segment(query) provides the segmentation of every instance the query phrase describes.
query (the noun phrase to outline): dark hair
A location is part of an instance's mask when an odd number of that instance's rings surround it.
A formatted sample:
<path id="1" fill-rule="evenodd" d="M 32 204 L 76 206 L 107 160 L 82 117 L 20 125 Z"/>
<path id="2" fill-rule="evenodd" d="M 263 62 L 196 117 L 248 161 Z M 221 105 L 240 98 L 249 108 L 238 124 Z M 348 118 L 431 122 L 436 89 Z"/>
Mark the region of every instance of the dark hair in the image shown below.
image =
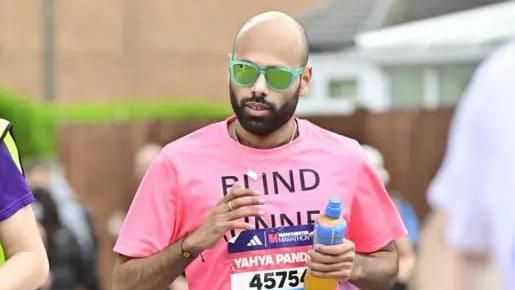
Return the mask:
<path id="1" fill-rule="evenodd" d="M 32 191 L 36 201 L 34 205 L 36 209 L 38 220 L 45 230 L 49 238 L 59 229 L 63 226 L 59 217 L 57 206 L 49 191 L 43 188 L 34 188 Z"/>

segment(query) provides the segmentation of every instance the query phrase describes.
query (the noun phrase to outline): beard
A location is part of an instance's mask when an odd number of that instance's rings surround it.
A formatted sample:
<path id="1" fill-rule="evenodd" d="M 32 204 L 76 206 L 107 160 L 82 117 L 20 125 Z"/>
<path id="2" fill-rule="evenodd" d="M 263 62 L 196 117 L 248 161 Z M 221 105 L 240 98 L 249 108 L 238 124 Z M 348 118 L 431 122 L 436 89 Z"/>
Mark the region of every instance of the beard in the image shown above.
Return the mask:
<path id="1" fill-rule="evenodd" d="M 290 120 L 295 113 L 299 98 L 300 90 L 300 84 L 293 94 L 290 96 L 286 96 L 287 100 L 284 104 L 279 107 L 267 101 L 265 96 L 260 96 L 244 97 L 239 103 L 238 101 L 232 85 L 231 83 L 229 87 L 230 95 L 230 99 L 233 110 L 241 126 L 247 131 L 255 135 L 262 136 L 268 135 L 280 128 Z M 245 109 L 247 102 L 254 102 L 263 104 L 269 107 L 270 113 L 264 117 L 260 117 L 249 115 Z"/>

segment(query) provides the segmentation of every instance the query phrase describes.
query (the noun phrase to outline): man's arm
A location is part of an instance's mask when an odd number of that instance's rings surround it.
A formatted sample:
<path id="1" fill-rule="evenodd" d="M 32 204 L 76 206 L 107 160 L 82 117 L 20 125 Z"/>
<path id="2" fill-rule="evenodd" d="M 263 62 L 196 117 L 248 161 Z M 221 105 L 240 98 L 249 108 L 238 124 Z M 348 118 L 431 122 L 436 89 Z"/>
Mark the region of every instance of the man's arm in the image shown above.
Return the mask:
<path id="1" fill-rule="evenodd" d="M 181 239 L 164 250 L 151 256 L 143 258 L 131 258 L 119 255 L 115 263 L 113 275 L 113 290 L 132 289 L 139 289 L 143 290 L 150 289 L 164 289 L 182 273 L 186 267 L 193 259 L 189 258 L 187 259 L 182 256 L 180 247 Z"/>
<path id="2" fill-rule="evenodd" d="M 0 267 L 0 280 L 2 289 L 16 290 L 35 289 L 43 285 L 48 276 L 49 266 L 45 250 L 32 210 L 30 206 L 25 206 L 10 217 L 0 222 L 0 240 L 6 253 L 7 260 L 5 264 Z"/>
<path id="3" fill-rule="evenodd" d="M 351 282 L 361 289 L 366 290 L 381 290 L 388 289 L 394 282 L 398 273 L 398 257 L 396 249 L 393 242 L 375 252 L 367 254 L 357 254 L 355 251 L 355 246 L 353 242 L 349 240 L 345 240 L 343 244 L 327 246 L 321 245 L 316 245 L 314 250 L 310 250 L 307 265 L 311 273 L 315 276 L 325 278 L 339 279 L 342 282 Z"/>
<path id="4" fill-rule="evenodd" d="M 386 289 L 391 287 L 395 281 L 398 273 L 398 256 L 397 251 L 393 242 L 392 242 L 380 250 L 369 254 L 357 254 L 356 257 L 350 279 L 349 281 L 361 289 L 365 290 Z"/>
<path id="5" fill-rule="evenodd" d="M 194 231 L 170 245 L 165 249 L 151 256 L 143 258 L 131 258 L 120 255 L 114 269 L 113 276 L 113 290 L 133 289 L 144 290 L 164 289 L 169 285 L 181 274 L 192 259 L 182 256 L 182 249 L 196 257 L 205 250 L 213 247 L 227 231 L 234 229 L 252 229 L 251 225 L 241 219 L 251 216 L 263 216 L 260 206 L 265 201 L 253 190 L 243 188 L 239 185 L 234 185 L 229 192 L 217 205 L 205 219 L 203 223 Z"/>
<path id="6" fill-rule="evenodd" d="M 395 240 L 395 244 L 397 249 L 398 257 L 399 255 L 399 273 L 397 278 L 397 282 L 407 284 L 411 279 L 415 264 L 416 258 L 415 252 L 411 243 L 407 236 L 400 238 Z"/>

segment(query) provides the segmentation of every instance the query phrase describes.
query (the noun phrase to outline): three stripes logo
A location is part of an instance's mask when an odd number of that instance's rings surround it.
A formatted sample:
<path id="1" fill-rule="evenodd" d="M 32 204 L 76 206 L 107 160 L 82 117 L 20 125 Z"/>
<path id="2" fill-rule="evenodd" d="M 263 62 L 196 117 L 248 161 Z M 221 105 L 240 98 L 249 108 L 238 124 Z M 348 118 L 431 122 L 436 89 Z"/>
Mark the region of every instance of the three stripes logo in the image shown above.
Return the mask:
<path id="1" fill-rule="evenodd" d="M 247 246 L 262 246 L 263 244 L 262 242 L 257 235 L 254 235 L 251 240 L 247 243 Z"/>

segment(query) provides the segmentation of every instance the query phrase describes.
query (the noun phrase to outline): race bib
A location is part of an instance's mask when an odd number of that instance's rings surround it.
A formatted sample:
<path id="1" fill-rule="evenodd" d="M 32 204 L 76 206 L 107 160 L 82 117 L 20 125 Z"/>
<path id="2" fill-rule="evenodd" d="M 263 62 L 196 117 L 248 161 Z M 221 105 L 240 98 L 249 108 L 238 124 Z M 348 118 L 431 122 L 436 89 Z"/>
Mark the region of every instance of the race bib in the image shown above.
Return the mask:
<path id="1" fill-rule="evenodd" d="M 231 290 L 263 290 L 267 289 L 288 290 L 299 290 L 304 289 L 304 280 L 306 273 L 305 263 L 307 259 L 307 252 L 312 246 L 313 241 L 309 233 L 313 231 L 313 225 L 303 225 L 299 226 L 291 226 L 268 229 L 252 230 L 243 231 L 228 243 L 228 250 L 231 261 Z"/>

